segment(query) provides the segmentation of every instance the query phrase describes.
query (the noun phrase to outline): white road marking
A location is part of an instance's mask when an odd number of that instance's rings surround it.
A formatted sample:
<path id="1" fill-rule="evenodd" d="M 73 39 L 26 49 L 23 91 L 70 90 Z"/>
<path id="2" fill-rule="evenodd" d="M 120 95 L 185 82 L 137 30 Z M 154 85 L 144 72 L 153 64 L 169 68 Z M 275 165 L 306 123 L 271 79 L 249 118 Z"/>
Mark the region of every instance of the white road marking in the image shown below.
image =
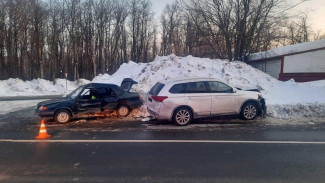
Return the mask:
<path id="1" fill-rule="evenodd" d="M 22 143 L 45 143 L 43 142 L 50 143 L 203 143 L 230 144 L 308 144 L 313 145 L 311 144 L 320 145 L 325 145 L 325 141 L 244 141 L 222 140 L 26 140 L 4 139 L 0 139 L 0 142 Z"/>

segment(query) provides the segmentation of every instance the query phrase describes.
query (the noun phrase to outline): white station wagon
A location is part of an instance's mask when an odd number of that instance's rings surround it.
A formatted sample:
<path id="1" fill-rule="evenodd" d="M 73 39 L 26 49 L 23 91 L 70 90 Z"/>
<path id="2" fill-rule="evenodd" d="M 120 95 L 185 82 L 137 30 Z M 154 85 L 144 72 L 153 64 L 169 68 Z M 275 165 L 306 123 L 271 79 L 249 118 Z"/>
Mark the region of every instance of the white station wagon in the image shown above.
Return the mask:
<path id="1" fill-rule="evenodd" d="M 157 82 L 152 88 L 147 95 L 147 102 L 148 112 L 158 120 L 168 120 L 173 121 L 178 125 L 184 126 L 190 123 L 194 119 L 203 117 L 227 115 L 240 115 L 243 119 L 250 120 L 254 119 L 259 115 L 266 113 L 266 108 L 265 101 L 259 92 L 253 91 L 244 91 L 235 88 L 215 79 L 207 78 L 194 78 L 189 79 L 179 79 Z"/>

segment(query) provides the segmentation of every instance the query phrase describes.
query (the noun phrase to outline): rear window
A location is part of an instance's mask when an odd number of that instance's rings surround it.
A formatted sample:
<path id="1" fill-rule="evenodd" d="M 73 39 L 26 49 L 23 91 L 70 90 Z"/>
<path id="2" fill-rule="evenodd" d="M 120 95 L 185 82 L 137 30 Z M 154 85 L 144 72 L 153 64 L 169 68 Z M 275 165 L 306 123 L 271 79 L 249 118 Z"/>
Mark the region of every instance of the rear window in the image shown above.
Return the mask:
<path id="1" fill-rule="evenodd" d="M 159 83 L 159 82 L 155 84 L 149 92 L 149 94 L 154 95 L 152 96 L 157 96 L 161 90 L 165 85 L 161 83 Z"/>
<path id="2" fill-rule="evenodd" d="M 186 89 L 186 84 L 182 83 L 183 84 L 176 84 L 170 88 L 172 89 L 169 90 L 169 92 L 174 94 L 185 93 Z"/>

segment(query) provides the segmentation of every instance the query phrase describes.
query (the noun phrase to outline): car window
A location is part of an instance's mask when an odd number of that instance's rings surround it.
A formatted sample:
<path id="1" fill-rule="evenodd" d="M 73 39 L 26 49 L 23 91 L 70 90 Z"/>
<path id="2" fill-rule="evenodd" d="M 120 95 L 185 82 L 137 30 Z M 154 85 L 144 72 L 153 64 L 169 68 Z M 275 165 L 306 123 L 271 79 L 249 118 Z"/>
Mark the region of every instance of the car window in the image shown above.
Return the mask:
<path id="1" fill-rule="evenodd" d="M 98 97 L 98 93 L 96 89 L 92 88 L 87 88 L 83 90 L 80 96 L 81 99 L 97 99 Z"/>
<path id="2" fill-rule="evenodd" d="M 112 89 L 108 88 L 99 88 L 97 89 L 98 91 L 98 96 L 101 97 L 105 97 L 110 96 L 112 92 L 111 93 Z"/>
<path id="3" fill-rule="evenodd" d="M 161 90 L 165 85 L 161 83 L 157 82 L 152 88 L 149 92 L 149 94 L 154 95 L 152 96 L 157 96 Z"/>
<path id="4" fill-rule="evenodd" d="M 221 82 L 209 82 L 209 85 L 212 93 L 232 93 L 233 91 L 233 89 L 229 86 Z"/>
<path id="5" fill-rule="evenodd" d="M 91 89 L 87 88 L 82 91 L 81 96 L 90 96 L 90 90 Z"/>
<path id="6" fill-rule="evenodd" d="M 207 92 L 204 82 L 190 82 L 192 83 L 187 83 L 187 85 L 186 83 L 187 93 L 205 93 Z"/>
<path id="7" fill-rule="evenodd" d="M 68 95 L 67 96 L 68 98 L 75 99 L 83 89 L 84 87 L 85 86 L 81 86 L 79 87 L 72 92 Z"/>
<path id="8" fill-rule="evenodd" d="M 186 84 L 182 83 L 183 84 L 175 84 L 174 87 L 173 85 L 169 91 L 171 93 L 176 94 L 181 93 L 185 93 L 186 89 Z"/>

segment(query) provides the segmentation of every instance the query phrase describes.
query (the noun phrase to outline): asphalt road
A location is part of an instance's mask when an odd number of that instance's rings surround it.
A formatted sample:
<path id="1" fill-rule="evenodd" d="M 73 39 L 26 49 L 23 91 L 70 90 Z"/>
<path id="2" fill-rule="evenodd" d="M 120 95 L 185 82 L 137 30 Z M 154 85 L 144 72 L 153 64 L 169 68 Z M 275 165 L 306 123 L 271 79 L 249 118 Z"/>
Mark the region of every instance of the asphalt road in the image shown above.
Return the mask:
<path id="1" fill-rule="evenodd" d="M 52 137 L 47 141 L 37 141 L 33 138 L 38 135 L 39 125 L 39 118 L 34 115 L 32 107 L 21 111 L 0 116 L 0 182 L 113 182 L 236 182 L 325 182 L 325 125 L 297 126 L 275 126 L 263 124 L 258 121 L 250 122 L 244 122 L 234 119 L 218 119 L 198 120 L 194 124 L 184 128 L 178 127 L 166 122 L 142 122 L 138 119 L 131 118 L 127 119 L 95 119 L 77 120 L 65 125 L 47 122 L 47 131 Z"/>

